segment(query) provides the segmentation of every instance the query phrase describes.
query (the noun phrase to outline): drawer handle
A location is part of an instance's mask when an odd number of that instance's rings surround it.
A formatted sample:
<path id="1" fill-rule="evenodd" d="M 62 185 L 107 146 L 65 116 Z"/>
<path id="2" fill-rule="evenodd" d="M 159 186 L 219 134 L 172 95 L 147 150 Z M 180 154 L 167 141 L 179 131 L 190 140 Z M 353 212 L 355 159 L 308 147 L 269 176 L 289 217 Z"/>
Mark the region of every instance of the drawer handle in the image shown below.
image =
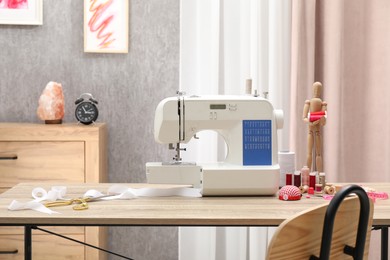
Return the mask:
<path id="1" fill-rule="evenodd" d="M 15 250 L 8 250 L 10 251 L 4 250 L 6 251 L 0 251 L 0 254 L 17 254 L 18 253 L 18 249 L 13 249 Z"/>
<path id="2" fill-rule="evenodd" d="M 0 155 L 0 160 L 15 160 L 19 157 L 15 154 L 3 154 L 5 155 Z"/>

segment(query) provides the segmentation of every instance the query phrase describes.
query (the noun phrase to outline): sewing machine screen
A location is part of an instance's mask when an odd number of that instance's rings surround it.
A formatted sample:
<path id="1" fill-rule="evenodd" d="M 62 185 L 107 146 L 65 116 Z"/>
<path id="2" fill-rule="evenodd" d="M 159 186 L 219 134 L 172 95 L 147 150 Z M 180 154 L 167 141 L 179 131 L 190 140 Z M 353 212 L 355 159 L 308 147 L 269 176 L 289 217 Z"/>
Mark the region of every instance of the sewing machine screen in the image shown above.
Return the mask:
<path id="1" fill-rule="evenodd" d="M 271 120 L 243 120 L 243 165 L 272 165 L 272 125 Z"/>
<path id="2" fill-rule="evenodd" d="M 211 110 L 225 110 L 226 108 L 226 104 L 211 104 L 210 107 Z"/>

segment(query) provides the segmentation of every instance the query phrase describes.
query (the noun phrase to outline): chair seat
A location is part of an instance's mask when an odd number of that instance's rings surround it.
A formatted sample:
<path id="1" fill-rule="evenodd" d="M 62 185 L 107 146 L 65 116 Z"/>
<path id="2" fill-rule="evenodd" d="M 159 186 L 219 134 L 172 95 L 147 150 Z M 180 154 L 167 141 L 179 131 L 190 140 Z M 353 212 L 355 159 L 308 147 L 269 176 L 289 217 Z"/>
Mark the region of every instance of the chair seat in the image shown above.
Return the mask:
<path id="1" fill-rule="evenodd" d="M 325 213 L 329 204 L 325 202 L 323 205 L 313 208 L 292 217 L 284 221 L 277 229 L 269 245 L 267 255 L 267 259 L 272 260 L 280 260 L 309 259 L 311 255 L 319 256 L 320 252 L 324 220 Z M 345 245 L 355 247 L 359 218 L 360 203 L 358 197 L 349 197 L 342 202 L 337 212 L 334 223 L 333 232 L 330 255 L 330 259 L 353 259 L 353 257 L 343 253 Z M 368 251 L 371 231 L 373 211 L 373 204 L 370 199 L 370 204 L 369 223 L 368 223 L 365 247 L 364 255 L 364 259 L 368 259 Z"/>

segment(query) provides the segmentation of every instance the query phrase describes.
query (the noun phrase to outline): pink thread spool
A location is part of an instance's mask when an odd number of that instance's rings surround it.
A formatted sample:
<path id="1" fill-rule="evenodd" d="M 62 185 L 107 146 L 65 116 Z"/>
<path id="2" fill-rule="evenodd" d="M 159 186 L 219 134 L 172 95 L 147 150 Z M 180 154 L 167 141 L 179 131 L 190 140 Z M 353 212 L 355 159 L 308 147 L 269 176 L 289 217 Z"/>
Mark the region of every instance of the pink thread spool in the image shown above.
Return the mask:
<path id="1" fill-rule="evenodd" d="M 320 184 L 315 184 L 315 192 L 316 194 L 321 193 L 322 193 L 322 185 Z"/>
<path id="2" fill-rule="evenodd" d="M 323 117 L 327 118 L 327 112 L 325 111 L 319 111 L 317 112 L 310 112 L 308 116 L 309 116 L 309 121 L 312 122 L 319 120 Z"/>
<path id="3" fill-rule="evenodd" d="M 301 169 L 302 179 L 302 185 L 306 185 L 309 186 L 309 175 L 310 169 L 306 166 L 305 166 Z"/>

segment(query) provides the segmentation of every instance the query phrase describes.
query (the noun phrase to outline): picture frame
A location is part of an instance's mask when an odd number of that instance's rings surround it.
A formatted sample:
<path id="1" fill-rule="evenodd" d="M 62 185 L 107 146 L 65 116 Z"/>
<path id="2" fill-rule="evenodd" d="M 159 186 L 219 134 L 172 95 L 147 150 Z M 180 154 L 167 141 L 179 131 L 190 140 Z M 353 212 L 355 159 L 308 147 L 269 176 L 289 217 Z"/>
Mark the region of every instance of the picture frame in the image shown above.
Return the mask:
<path id="1" fill-rule="evenodd" d="M 18 1 L 10 2 L 13 0 L 2 0 L 0 3 L 0 24 L 25 25 L 43 25 L 43 0 L 30 0 Z"/>
<path id="2" fill-rule="evenodd" d="M 129 0 L 84 0 L 84 52 L 95 53 L 128 53 L 129 9 Z"/>

